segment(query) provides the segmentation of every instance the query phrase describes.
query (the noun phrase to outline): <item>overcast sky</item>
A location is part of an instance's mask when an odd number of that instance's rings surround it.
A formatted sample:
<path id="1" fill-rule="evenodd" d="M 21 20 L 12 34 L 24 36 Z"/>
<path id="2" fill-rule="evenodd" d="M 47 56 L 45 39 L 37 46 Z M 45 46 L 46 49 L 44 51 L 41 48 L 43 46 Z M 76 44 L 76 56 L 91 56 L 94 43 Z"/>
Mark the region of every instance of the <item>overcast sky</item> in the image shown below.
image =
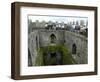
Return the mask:
<path id="1" fill-rule="evenodd" d="M 77 21 L 84 20 L 85 23 L 88 19 L 87 17 L 76 17 L 72 16 L 74 17 L 70 16 L 46 16 L 34 15 L 30 15 L 29 14 L 28 19 L 32 20 L 32 22 L 36 22 L 34 21 L 39 20 L 39 22 L 44 21 L 49 22 L 47 21 L 57 22 L 55 21 L 60 22 L 64 22 L 65 23 L 73 21 Z"/>

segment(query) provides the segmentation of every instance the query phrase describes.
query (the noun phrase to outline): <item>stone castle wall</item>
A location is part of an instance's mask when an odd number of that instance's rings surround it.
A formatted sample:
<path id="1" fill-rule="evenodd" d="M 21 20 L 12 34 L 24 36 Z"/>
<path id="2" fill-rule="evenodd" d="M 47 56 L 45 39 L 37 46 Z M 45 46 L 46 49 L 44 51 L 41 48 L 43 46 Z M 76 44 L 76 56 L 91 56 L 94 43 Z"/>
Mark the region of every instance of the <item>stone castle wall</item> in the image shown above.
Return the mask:
<path id="1" fill-rule="evenodd" d="M 41 47 L 42 46 L 48 46 L 50 43 L 50 35 L 53 34 L 56 36 L 56 43 L 59 44 L 66 44 L 64 45 L 68 46 L 69 51 L 72 55 L 74 59 L 75 59 L 77 63 L 82 64 L 86 64 L 87 62 L 88 55 L 87 54 L 87 41 L 86 37 L 82 36 L 72 32 L 61 30 L 34 30 L 34 31 L 30 33 L 28 37 L 29 37 L 28 40 L 28 46 L 30 51 L 33 64 L 34 65 L 36 60 L 35 60 L 37 56 L 37 48 Z M 75 44 L 77 49 L 76 52 L 76 54 L 72 54 L 72 48 L 73 44 Z"/>
<path id="2" fill-rule="evenodd" d="M 70 52 L 74 58 L 77 62 L 77 63 L 84 64 L 85 63 L 86 65 L 88 56 L 87 53 L 88 55 L 87 44 L 88 46 L 87 38 L 83 36 L 76 34 L 72 32 L 65 31 L 65 38 L 66 44 L 68 47 Z M 76 54 L 72 54 L 72 48 L 73 44 L 75 44 L 77 49 L 76 50 Z"/>

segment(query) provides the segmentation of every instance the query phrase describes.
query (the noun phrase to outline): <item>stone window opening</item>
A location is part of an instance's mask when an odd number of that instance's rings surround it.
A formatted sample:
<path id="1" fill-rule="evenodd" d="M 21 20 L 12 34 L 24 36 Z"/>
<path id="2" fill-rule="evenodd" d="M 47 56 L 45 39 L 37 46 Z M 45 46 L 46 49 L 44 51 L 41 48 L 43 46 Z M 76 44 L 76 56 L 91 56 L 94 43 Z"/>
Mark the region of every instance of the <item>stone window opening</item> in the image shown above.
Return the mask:
<path id="1" fill-rule="evenodd" d="M 72 46 L 72 54 L 76 54 L 77 48 L 75 42 Z"/>
<path id="2" fill-rule="evenodd" d="M 36 49 L 38 49 L 38 39 L 36 35 Z"/>
<path id="3" fill-rule="evenodd" d="M 51 43 L 56 43 L 56 36 L 53 34 L 51 34 L 50 37 Z"/>

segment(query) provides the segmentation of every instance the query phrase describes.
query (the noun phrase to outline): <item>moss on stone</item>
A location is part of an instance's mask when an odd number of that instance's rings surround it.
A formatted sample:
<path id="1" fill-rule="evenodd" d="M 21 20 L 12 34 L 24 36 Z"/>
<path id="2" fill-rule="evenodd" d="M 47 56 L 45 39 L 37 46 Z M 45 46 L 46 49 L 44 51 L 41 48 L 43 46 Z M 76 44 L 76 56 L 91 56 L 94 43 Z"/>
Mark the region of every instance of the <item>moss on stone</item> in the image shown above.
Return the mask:
<path id="1" fill-rule="evenodd" d="M 58 51 L 62 53 L 62 63 L 63 65 L 70 64 L 74 64 L 75 62 L 75 61 L 72 57 L 68 50 L 68 47 L 64 45 L 48 45 L 50 46 L 45 46 L 40 48 L 39 50 L 38 48 L 38 55 L 36 61 L 36 66 L 44 66 L 45 65 L 43 60 L 43 56 L 45 53 L 45 56 L 47 52 L 53 52 Z M 55 61 L 55 59 L 50 60 L 52 61 L 47 61 L 48 64 L 49 62 L 49 64 Z M 46 60 L 46 59 L 45 58 L 45 60 Z"/>

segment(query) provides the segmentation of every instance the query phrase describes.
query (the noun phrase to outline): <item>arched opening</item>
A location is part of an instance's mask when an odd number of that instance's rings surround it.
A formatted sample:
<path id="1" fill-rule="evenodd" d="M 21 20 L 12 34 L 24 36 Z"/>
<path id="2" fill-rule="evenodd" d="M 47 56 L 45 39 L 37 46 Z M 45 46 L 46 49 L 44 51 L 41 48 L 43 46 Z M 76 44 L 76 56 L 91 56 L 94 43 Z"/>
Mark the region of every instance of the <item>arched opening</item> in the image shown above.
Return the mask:
<path id="1" fill-rule="evenodd" d="M 38 49 L 38 39 L 36 35 L 36 49 Z"/>
<path id="2" fill-rule="evenodd" d="M 50 38 L 51 43 L 55 43 L 56 41 L 56 37 L 53 33 L 52 35 L 51 33 Z"/>
<path id="3" fill-rule="evenodd" d="M 44 65 L 62 65 L 62 53 L 61 52 L 57 50 L 53 52 L 51 50 L 47 50 L 47 52 L 45 53 L 43 53 L 43 57 Z"/>
<path id="4" fill-rule="evenodd" d="M 53 65 L 57 65 L 57 60 L 56 56 L 57 56 L 56 52 L 52 52 L 54 53 L 50 53 L 50 60 L 48 60 L 52 62 L 49 64 Z"/>
<path id="5" fill-rule="evenodd" d="M 32 66 L 32 60 L 30 50 L 28 48 L 28 66 Z"/>
<path id="6" fill-rule="evenodd" d="M 77 48 L 75 42 L 72 46 L 72 54 L 76 54 Z"/>

